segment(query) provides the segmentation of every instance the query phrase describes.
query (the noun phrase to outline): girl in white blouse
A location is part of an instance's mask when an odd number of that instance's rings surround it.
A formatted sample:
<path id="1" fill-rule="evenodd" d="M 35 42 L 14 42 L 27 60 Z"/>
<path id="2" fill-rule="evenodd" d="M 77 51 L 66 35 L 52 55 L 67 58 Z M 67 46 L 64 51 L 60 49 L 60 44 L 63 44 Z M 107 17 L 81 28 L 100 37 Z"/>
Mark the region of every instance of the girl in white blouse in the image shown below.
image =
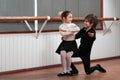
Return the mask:
<path id="1" fill-rule="evenodd" d="M 56 53 L 60 54 L 61 58 L 61 62 L 63 70 L 64 71 L 60 73 L 56 76 L 64 76 L 69 75 L 70 76 L 73 74 L 70 72 L 71 68 L 70 69 L 71 61 L 71 56 L 75 53 L 77 53 L 77 44 L 75 40 L 75 35 L 80 29 L 76 24 L 72 23 L 72 18 L 73 20 L 72 13 L 69 11 L 65 11 L 61 14 L 61 18 L 63 22 L 64 23 L 59 26 L 59 31 L 62 37 L 62 41 L 56 51 Z"/>

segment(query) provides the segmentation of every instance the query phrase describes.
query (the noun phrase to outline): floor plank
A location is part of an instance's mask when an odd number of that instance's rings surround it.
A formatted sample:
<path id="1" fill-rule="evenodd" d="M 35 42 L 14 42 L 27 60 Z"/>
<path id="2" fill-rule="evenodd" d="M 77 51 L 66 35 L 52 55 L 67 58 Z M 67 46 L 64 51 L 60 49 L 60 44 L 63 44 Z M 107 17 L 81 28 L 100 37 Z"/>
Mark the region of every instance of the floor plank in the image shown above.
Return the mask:
<path id="1" fill-rule="evenodd" d="M 55 76 L 60 72 L 61 72 L 61 67 L 57 67 L 45 69 L 36 70 L 32 71 L 17 73 L 13 74 L 3 75 L 0 76 L 0 80 L 120 80 L 120 59 L 113 59 L 109 60 L 95 62 L 92 62 L 91 65 L 95 65 L 99 63 L 100 64 L 108 71 L 105 73 L 101 73 L 98 71 L 96 71 L 90 75 L 86 75 L 84 71 L 83 66 L 82 64 L 76 64 L 76 65 L 79 70 L 79 74 L 77 75 L 71 76 L 59 77 Z"/>

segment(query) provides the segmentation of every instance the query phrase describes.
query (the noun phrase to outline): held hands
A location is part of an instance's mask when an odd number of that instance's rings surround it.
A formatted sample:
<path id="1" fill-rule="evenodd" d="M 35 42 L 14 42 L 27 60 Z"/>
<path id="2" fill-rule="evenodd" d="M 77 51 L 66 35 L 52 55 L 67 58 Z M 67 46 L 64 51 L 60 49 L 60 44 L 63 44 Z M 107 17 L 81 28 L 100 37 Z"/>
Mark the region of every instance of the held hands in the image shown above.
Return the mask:
<path id="1" fill-rule="evenodd" d="M 94 37 L 94 33 L 90 32 L 88 32 L 89 37 Z"/>

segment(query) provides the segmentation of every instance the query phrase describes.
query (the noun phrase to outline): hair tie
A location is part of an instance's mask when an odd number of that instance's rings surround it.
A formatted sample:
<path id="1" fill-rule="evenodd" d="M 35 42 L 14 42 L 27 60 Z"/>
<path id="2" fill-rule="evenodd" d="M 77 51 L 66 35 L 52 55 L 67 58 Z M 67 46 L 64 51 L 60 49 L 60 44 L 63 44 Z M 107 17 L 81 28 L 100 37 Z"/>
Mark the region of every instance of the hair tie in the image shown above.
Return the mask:
<path id="1" fill-rule="evenodd" d="M 58 14 L 58 15 L 60 18 L 63 12 L 64 11 L 62 11 L 61 10 Z"/>

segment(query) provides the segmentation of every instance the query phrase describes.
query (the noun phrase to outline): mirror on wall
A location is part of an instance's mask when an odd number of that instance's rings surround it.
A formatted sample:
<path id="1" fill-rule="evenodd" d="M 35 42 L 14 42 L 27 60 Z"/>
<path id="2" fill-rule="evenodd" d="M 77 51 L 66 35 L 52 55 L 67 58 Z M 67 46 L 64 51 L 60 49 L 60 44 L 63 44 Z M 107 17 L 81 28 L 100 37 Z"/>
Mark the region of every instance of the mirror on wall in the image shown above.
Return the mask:
<path id="1" fill-rule="evenodd" d="M 72 11 L 74 17 L 83 17 L 83 18 L 88 14 L 92 13 L 99 17 L 102 17 L 102 10 L 103 12 L 102 7 L 103 3 L 102 2 L 104 1 L 100 0 L 91 0 L 93 1 L 89 0 L 37 0 L 38 14 L 38 16 L 58 16 L 58 12 L 61 11 L 68 10 Z M 26 0 L 0 0 L 0 16 L 4 17 L 5 16 L 34 16 L 34 0 L 28 0 L 30 1 Z M 24 22 L 25 21 L 20 21 L 10 22 L 12 21 L 5 22 L 1 22 L 0 20 L 0 32 L 15 31 L 29 31 L 29 30 L 27 26 Z M 51 31 L 58 30 L 59 25 L 61 24 L 61 21 L 48 21 L 48 22 L 43 30 L 46 31 Z M 79 21 L 74 21 L 78 26 L 83 27 L 83 22 Z M 34 22 L 32 21 L 28 23 L 30 24 L 32 29 L 34 30 L 35 29 Z M 101 24 L 103 23 L 99 22 L 99 24 L 96 29 L 102 29 L 102 25 Z M 39 21 L 39 28 L 37 29 L 40 29 L 40 27 L 43 23 L 43 21 Z"/>

